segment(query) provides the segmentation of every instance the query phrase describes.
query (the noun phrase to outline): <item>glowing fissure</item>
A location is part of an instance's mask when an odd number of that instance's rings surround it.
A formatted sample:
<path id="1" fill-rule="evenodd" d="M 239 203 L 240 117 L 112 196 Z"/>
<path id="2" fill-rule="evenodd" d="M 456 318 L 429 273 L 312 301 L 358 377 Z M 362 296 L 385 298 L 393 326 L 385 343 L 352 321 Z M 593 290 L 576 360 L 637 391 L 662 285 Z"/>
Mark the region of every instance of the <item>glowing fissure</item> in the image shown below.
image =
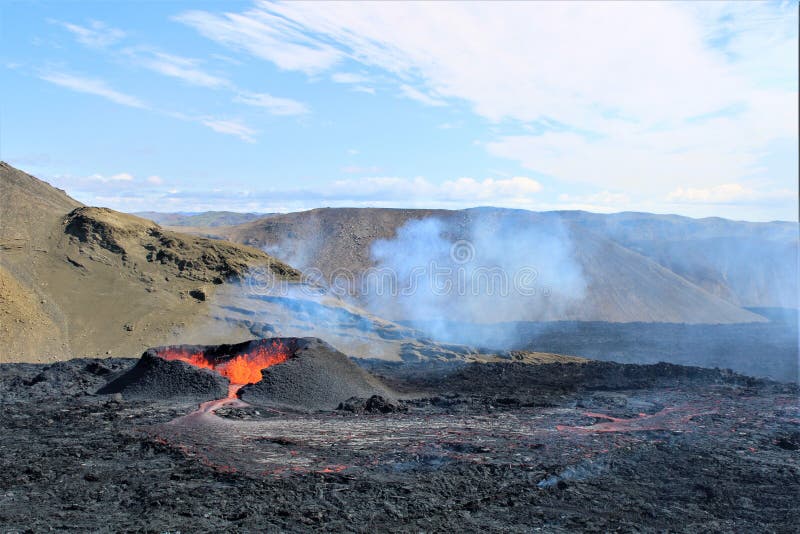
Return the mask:
<path id="1" fill-rule="evenodd" d="M 185 350 L 168 348 L 160 352 L 159 356 L 166 360 L 177 360 L 185 362 L 196 367 L 212 370 L 229 379 L 230 383 L 228 397 L 233 399 L 242 386 L 260 381 L 262 369 L 284 362 L 290 357 L 290 351 L 281 342 L 273 341 L 270 345 L 264 344 L 253 348 L 248 351 L 226 359 L 218 358 L 211 358 L 202 352 L 192 352 Z"/>

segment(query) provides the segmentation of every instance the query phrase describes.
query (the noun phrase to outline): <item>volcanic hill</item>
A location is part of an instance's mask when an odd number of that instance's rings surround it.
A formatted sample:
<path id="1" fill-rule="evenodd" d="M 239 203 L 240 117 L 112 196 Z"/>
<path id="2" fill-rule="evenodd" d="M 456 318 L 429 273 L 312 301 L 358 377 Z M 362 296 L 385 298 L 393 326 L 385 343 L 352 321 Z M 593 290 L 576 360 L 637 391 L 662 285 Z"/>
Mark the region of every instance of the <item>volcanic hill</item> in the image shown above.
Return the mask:
<path id="1" fill-rule="evenodd" d="M 254 248 L 167 231 L 149 220 L 103 208 L 85 207 L 62 191 L 3 162 L 0 166 L 0 251 L 0 300 L 2 307 L 0 318 L 0 345 L 4 347 L 3 361 L 44 361 L 77 356 L 136 353 L 148 346 L 178 342 L 183 334 L 208 308 L 203 301 L 211 297 L 218 286 L 243 277 L 254 267 L 267 266 L 277 278 L 295 280 L 300 272 Z"/>
<path id="2" fill-rule="evenodd" d="M 602 216 L 583 212 L 534 212 L 489 208 L 478 208 L 458 211 L 432 210 L 324 208 L 304 212 L 270 215 L 240 225 L 193 230 L 268 250 L 303 269 L 314 267 L 330 278 L 334 271 L 344 269 L 360 274 L 376 264 L 370 252 L 375 241 L 395 239 L 399 229 L 411 221 L 435 218 L 447 227 L 452 239 L 469 239 L 468 229 L 483 226 L 504 226 L 520 232 L 558 224 L 567 230 L 572 254 L 587 284 L 583 299 L 560 306 L 544 308 L 532 304 L 507 316 L 493 313 L 489 321 L 577 321 L 699 323 L 715 324 L 760 322 L 765 319 L 741 306 L 777 306 L 796 307 L 797 269 L 797 230 L 789 223 L 743 223 L 718 219 L 690 219 L 685 217 L 627 213 Z M 392 320 L 409 320 L 398 307 L 396 315 L 383 315 Z M 537 250 L 531 249 L 531 265 L 537 265 Z M 767 257 L 767 261 L 747 261 L 747 257 Z"/>

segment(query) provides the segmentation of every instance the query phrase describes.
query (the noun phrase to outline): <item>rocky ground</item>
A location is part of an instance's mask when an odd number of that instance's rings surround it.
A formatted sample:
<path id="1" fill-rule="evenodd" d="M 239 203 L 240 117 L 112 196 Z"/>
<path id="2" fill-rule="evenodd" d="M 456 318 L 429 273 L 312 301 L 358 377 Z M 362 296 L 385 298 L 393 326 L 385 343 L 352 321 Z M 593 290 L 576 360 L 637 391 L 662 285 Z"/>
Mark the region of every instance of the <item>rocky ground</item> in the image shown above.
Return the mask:
<path id="1" fill-rule="evenodd" d="M 143 401 L 93 394 L 110 377 L 135 363 L 124 359 L 95 360 L 83 359 L 50 365 L 0 364 L 0 530 L 6 532 L 79 531 L 478 531 L 758 531 L 795 532 L 800 520 L 800 416 L 797 386 L 747 378 L 729 372 L 668 365 L 623 365 L 605 362 L 544 364 L 498 363 L 442 366 L 365 363 L 404 399 L 349 399 L 333 411 L 305 413 L 256 408 L 234 400 L 204 405 Z"/>

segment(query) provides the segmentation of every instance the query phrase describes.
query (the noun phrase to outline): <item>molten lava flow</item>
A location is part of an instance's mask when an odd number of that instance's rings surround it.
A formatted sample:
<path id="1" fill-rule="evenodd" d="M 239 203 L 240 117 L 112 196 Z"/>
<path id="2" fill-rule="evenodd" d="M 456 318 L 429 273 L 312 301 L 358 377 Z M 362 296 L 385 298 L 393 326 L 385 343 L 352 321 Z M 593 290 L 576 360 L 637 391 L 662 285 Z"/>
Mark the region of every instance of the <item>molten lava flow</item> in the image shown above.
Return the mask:
<path id="1" fill-rule="evenodd" d="M 241 387 L 247 384 L 257 382 L 262 379 L 261 370 L 276 364 L 284 362 L 289 358 L 290 352 L 283 344 L 274 340 L 270 345 L 262 344 L 247 352 L 236 355 L 231 358 L 223 360 L 211 360 L 201 352 L 192 352 L 176 349 L 166 349 L 159 353 L 160 357 L 167 360 L 180 360 L 197 367 L 213 370 L 229 379 L 230 383 L 228 397 L 233 398 Z"/>

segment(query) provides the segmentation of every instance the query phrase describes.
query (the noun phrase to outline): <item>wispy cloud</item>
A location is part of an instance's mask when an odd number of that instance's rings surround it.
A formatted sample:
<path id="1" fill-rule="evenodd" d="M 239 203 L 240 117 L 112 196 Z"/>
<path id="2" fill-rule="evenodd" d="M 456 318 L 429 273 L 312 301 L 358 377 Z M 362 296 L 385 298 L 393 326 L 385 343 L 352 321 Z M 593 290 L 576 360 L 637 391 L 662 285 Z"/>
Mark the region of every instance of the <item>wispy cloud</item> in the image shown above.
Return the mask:
<path id="1" fill-rule="evenodd" d="M 584 183 L 602 190 L 639 188 L 653 199 L 664 199 L 682 180 L 702 190 L 755 179 L 774 180 L 760 162 L 778 142 L 797 141 L 798 8 L 796 2 L 655 3 L 589 3 L 576 6 L 561 2 L 508 3 L 500 7 L 487 3 L 353 3 L 260 2 L 241 13 L 216 14 L 195 10 L 178 18 L 218 42 L 276 63 L 280 68 L 316 73 L 329 70 L 332 81 L 357 84 L 353 71 L 336 70 L 346 61 L 355 62 L 395 84 L 401 95 L 432 107 L 465 103 L 479 116 L 492 122 L 488 141 L 481 144 L 490 154 L 518 162 L 525 168 L 558 181 Z M 509 124 L 531 129 L 525 136 Z"/>
<path id="2" fill-rule="evenodd" d="M 341 171 L 347 174 L 374 174 L 382 172 L 379 166 L 367 166 L 366 167 L 357 165 L 348 165 L 341 168 Z"/>
<path id="3" fill-rule="evenodd" d="M 211 74 L 201 69 L 199 60 L 166 53 L 155 50 L 140 47 L 126 49 L 125 53 L 134 60 L 137 64 L 160 74 L 178 79 L 191 85 L 213 88 L 231 87 L 231 83 L 225 78 Z"/>
<path id="4" fill-rule="evenodd" d="M 351 87 L 353 91 L 358 92 L 374 95 L 376 94 L 376 92 L 375 88 L 369 86 L 359 85 L 355 85 Z"/>
<path id="5" fill-rule="evenodd" d="M 274 115 L 302 115 L 310 112 L 308 106 L 296 100 L 286 98 L 276 97 L 266 93 L 241 92 L 233 98 L 235 102 L 266 109 L 270 113 Z"/>
<path id="6" fill-rule="evenodd" d="M 336 83 L 349 84 L 363 84 L 369 82 L 369 78 L 363 75 L 358 73 L 346 72 L 338 72 L 331 75 L 331 80 Z"/>
<path id="7" fill-rule="evenodd" d="M 590 194 L 560 194 L 558 197 L 559 202 L 576 204 L 591 205 L 616 206 L 617 207 L 627 204 L 631 200 L 629 194 L 618 192 L 612 192 L 604 190 L 599 192 Z"/>
<path id="8" fill-rule="evenodd" d="M 506 179 L 489 178 L 481 180 L 470 177 L 461 177 L 439 183 L 432 182 L 422 177 L 411 178 L 393 177 L 368 177 L 339 180 L 335 181 L 329 186 L 321 188 L 317 193 L 325 199 L 334 200 L 366 200 L 378 202 L 412 200 L 428 200 L 434 203 L 452 203 L 464 206 L 472 206 L 478 204 L 515 205 L 533 202 L 542 187 L 538 181 L 527 177 L 519 176 Z"/>
<path id="9" fill-rule="evenodd" d="M 330 68 L 343 57 L 342 53 L 333 47 L 309 38 L 292 23 L 285 19 L 262 10 L 253 10 L 243 14 L 227 13 L 219 15 L 201 11 L 187 11 L 174 19 L 193 28 L 206 37 L 236 50 L 244 50 L 257 57 L 271 61 L 281 68 L 289 70 L 299 70 L 310 74 Z"/>
<path id="10" fill-rule="evenodd" d="M 376 92 L 375 88 L 370 85 L 371 79 L 363 74 L 350 72 L 338 72 L 331 75 L 331 80 L 336 83 L 345 84 L 350 85 L 353 91 L 374 95 Z"/>
<path id="11" fill-rule="evenodd" d="M 163 181 L 156 175 L 145 179 L 138 178 L 131 172 L 119 172 L 117 173 L 95 173 L 87 175 L 57 174 L 48 177 L 54 185 L 67 189 L 70 193 L 87 194 L 104 194 L 110 191 L 120 191 L 130 189 L 134 191 L 142 191 L 151 187 L 162 185 Z"/>
<path id="12" fill-rule="evenodd" d="M 67 22 L 53 20 L 52 22 L 61 26 L 73 34 L 78 42 L 86 46 L 96 48 L 104 48 L 117 43 L 126 37 L 126 32 L 120 29 L 111 27 L 100 21 L 89 21 L 88 25 L 84 26 Z"/>
<path id="13" fill-rule="evenodd" d="M 39 77 L 43 80 L 79 92 L 99 96 L 116 103 L 126 106 L 143 109 L 148 107 L 145 103 L 136 97 L 116 90 L 108 86 L 106 82 L 99 79 L 83 77 L 62 72 L 56 72 L 50 71 L 39 74 Z"/>
<path id="14" fill-rule="evenodd" d="M 713 187 L 705 188 L 680 187 L 671 192 L 668 196 L 668 201 L 679 203 L 720 204 L 739 204 L 758 203 L 778 199 L 797 199 L 797 193 L 788 189 L 782 190 L 760 190 L 737 183 L 729 183 Z"/>
<path id="15" fill-rule="evenodd" d="M 104 177 L 100 175 L 93 175 L 101 181 L 113 182 L 117 181 L 117 182 L 121 181 L 126 182 L 133 181 L 134 177 L 129 173 L 118 173 L 108 177 Z"/>
<path id="16" fill-rule="evenodd" d="M 222 119 L 205 116 L 192 115 L 174 111 L 152 108 L 148 106 L 136 97 L 117 91 L 109 87 L 105 81 L 99 79 L 82 77 L 64 73 L 54 72 L 41 73 L 40 78 L 51 83 L 79 92 L 99 96 L 121 105 L 142 109 L 147 109 L 157 114 L 184 121 L 200 124 L 217 132 L 228 135 L 232 135 L 250 144 L 255 142 L 255 136 L 258 132 L 238 119 Z"/>
<path id="17" fill-rule="evenodd" d="M 431 96 L 407 84 L 402 84 L 400 88 L 402 95 L 413 100 L 415 100 L 429 106 L 444 106 L 446 103 L 442 100 Z"/>
<path id="18" fill-rule="evenodd" d="M 199 122 L 216 132 L 235 136 L 246 142 L 251 143 L 255 143 L 255 135 L 259 132 L 249 127 L 239 120 L 234 119 L 230 120 L 207 118 L 202 118 Z"/>
<path id="19" fill-rule="evenodd" d="M 127 59 L 129 63 L 194 86 L 229 91 L 234 102 L 262 108 L 274 115 L 288 116 L 308 114 L 310 110 L 306 104 L 289 98 L 279 97 L 267 93 L 248 91 L 240 88 L 223 75 L 212 73 L 202 66 L 206 63 L 199 59 L 168 53 L 153 47 L 138 45 L 112 51 L 116 57 Z M 39 76 L 44 80 L 77 91 L 100 96 L 122 105 L 149 109 L 156 113 L 181 120 L 200 124 L 219 133 L 234 136 L 249 143 L 254 143 L 257 131 L 238 119 L 223 119 L 179 111 L 160 109 L 149 106 L 137 98 L 113 89 L 104 80 L 73 75 L 67 73 L 46 71 Z M 94 21 L 90 28 L 59 21 L 53 21 L 71 31 L 79 42 L 96 47 L 107 47 L 119 41 L 126 33 Z M 228 64 L 241 64 L 236 59 L 216 56 Z"/>

